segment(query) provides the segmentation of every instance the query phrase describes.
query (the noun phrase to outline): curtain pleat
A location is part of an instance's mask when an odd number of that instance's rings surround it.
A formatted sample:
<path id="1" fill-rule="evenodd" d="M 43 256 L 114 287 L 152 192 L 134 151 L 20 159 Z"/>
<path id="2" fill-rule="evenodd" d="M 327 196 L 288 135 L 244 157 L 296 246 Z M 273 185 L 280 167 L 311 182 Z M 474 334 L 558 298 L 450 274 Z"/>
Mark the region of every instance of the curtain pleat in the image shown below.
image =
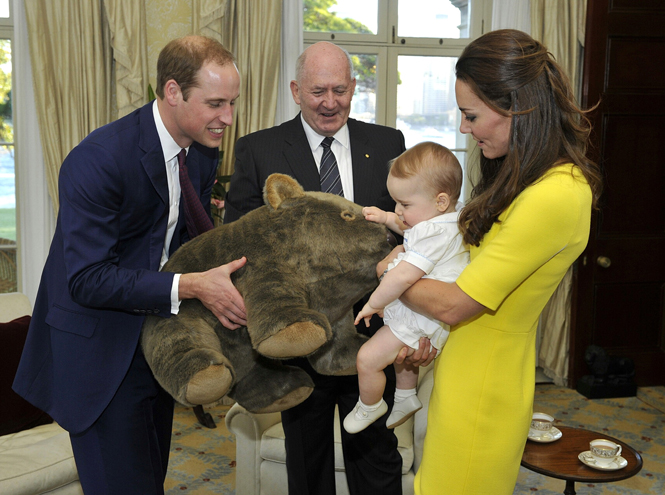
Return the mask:
<path id="1" fill-rule="evenodd" d="M 110 121 L 111 105 L 111 55 L 105 31 L 101 5 L 98 0 L 25 0 L 25 6 L 36 103 L 49 193 L 55 211 L 58 212 L 58 175 L 61 164 L 69 151 L 93 130 Z"/>
<path id="2" fill-rule="evenodd" d="M 192 0 L 192 32 L 198 34 L 222 41 L 222 26 L 221 19 L 225 16 L 228 5 L 226 0 Z M 230 50 L 230 47 L 224 46 Z"/>
<path id="3" fill-rule="evenodd" d="M 574 89 L 579 98 L 579 87 L 581 60 L 584 41 L 584 34 L 586 15 L 586 0 L 531 0 L 531 35 L 536 39 L 542 42 L 550 51 L 569 77 Z"/>
<path id="4" fill-rule="evenodd" d="M 213 37 L 234 53 L 241 78 L 240 89 L 240 98 L 235 102 L 235 124 L 225 131 L 222 147 L 224 153 L 219 170 L 219 175 L 231 175 L 234 167 L 234 146 L 237 139 L 249 133 L 274 125 L 277 99 L 279 74 L 282 0 L 263 0 L 259 2 L 249 2 L 241 0 L 193 0 L 193 24 L 194 32 Z"/>
<path id="5" fill-rule="evenodd" d="M 104 6 L 110 30 L 110 41 L 113 51 L 115 83 L 115 101 L 117 109 L 117 117 L 122 117 L 143 106 L 148 100 L 149 67 L 148 66 L 146 12 L 145 1 L 104 0 Z"/>

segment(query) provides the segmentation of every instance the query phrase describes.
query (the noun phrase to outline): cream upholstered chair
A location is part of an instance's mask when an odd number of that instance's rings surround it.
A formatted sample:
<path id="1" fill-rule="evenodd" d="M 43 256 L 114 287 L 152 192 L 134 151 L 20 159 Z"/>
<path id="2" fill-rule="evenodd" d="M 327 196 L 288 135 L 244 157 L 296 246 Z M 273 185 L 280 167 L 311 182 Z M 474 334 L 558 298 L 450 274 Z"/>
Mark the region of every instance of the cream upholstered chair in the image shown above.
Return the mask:
<path id="1" fill-rule="evenodd" d="M 78 477 L 68 432 L 54 422 L 21 431 L 0 436 L 0 494 L 35 495 L 43 494 L 56 495 L 84 495 Z M 0 294 L 0 322 L 6 323 L 22 316 L 31 314 L 31 305 L 28 297 L 20 293 Z M 8 349 L 4 347 L 3 352 L 7 353 Z M 0 396 L 0 404 L 4 400 Z"/>
<path id="2" fill-rule="evenodd" d="M 288 491 L 285 458 L 284 434 L 280 413 L 252 414 L 237 403 L 231 407 L 226 417 L 226 425 L 236 438 L 236 495 L 288 495 Z M 424 407 L 402 425 L 395 429 L 398 440 L 398 450 L 403 459 L 402 478 L 403 495 L 412 495 L 414 491 L 414 476 L 421 462 L 423 446 L 427 422 L 427 409 L 433 385 L 432 365 L 422 369 L 419 376 L 418 395 Z M 343 463 L 339 418 L 336 410 L 335 427 L 335 478 L 337 495 L 349 495 Z"/>

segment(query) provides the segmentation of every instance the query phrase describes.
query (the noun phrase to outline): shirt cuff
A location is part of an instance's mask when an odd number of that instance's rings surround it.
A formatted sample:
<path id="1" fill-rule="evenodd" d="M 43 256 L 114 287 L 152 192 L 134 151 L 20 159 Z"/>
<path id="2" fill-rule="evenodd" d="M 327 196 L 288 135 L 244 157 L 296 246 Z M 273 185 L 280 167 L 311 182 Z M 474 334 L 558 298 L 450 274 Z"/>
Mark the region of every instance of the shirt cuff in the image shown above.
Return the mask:
<path id="1" fill-rule="evenodd" d="M 174 274 L 172 285 L 171 294 L 171 314 L 178 314 L 180 305 L 180 300 L 178 296 L 179 292 L 179 282 L 181 274 Z"/>

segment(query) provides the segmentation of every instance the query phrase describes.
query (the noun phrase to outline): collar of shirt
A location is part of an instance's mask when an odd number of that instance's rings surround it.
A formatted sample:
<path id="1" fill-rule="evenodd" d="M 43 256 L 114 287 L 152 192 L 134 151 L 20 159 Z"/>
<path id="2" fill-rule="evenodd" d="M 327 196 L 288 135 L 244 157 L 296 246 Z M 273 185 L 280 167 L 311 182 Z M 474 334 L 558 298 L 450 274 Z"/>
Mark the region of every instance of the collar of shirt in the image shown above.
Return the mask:
<path id="1" fill-rule="evenodd" d="M 345 198 L 351 201 L 354 201 L 353 186 L 353 174 L 351 154 L 349 130 L 347 124 L 344 124 L 333 137 L 334 141 L 331 147 L 337 162 Z M 321 143 L 326 136 L 323 136 L 314 131 L 310 125 L 305 121 L 301 113 L 301 121 L 318 170 L 320 170 L 320 164 L 323 152 Z"/>
<path id="2" fill-rule="evenodd" d="M 153 114 L 164 157 L 164 161 L 167 163 L 176 158 L 182 148 L 177 144 L 166 128 L 160 115 L 156 98 L 153 103 Z M 189 148 L 187 146 L 186 151 L 188 152 Z"/>

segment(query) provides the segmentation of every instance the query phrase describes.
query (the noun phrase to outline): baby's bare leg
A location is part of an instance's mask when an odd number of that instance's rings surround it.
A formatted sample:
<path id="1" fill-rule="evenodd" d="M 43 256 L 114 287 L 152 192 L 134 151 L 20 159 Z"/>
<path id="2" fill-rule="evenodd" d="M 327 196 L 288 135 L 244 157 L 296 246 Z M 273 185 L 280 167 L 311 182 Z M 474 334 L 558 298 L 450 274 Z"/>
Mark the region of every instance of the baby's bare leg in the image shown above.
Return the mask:
<path id="1" fill-rule="evenodd" d="M 358 354 L 357 362 L 360 396 L 361 401 L 365 404 L 370 405 L 378 403 L 382 398 L 386 382 L 384 368 L 393 363 L 399 351 L 405 344 L 394 335 L 388 326 L 382 326 L 373 337 L 362 346 Z M 414 352 L 411 348 L 410 353 Z"/>
<path id="2" fill-rule="evenodd" d="M 418 367 L 404 363 L 398 364 L 394 362 L 394 366 L 396 374 L 396 388 L 399 390 L 407 390 L 416 388 L 417 386 L 419 371 Z M 412 354 L 415 351 L 409 347 L 408 355 Z"/>

